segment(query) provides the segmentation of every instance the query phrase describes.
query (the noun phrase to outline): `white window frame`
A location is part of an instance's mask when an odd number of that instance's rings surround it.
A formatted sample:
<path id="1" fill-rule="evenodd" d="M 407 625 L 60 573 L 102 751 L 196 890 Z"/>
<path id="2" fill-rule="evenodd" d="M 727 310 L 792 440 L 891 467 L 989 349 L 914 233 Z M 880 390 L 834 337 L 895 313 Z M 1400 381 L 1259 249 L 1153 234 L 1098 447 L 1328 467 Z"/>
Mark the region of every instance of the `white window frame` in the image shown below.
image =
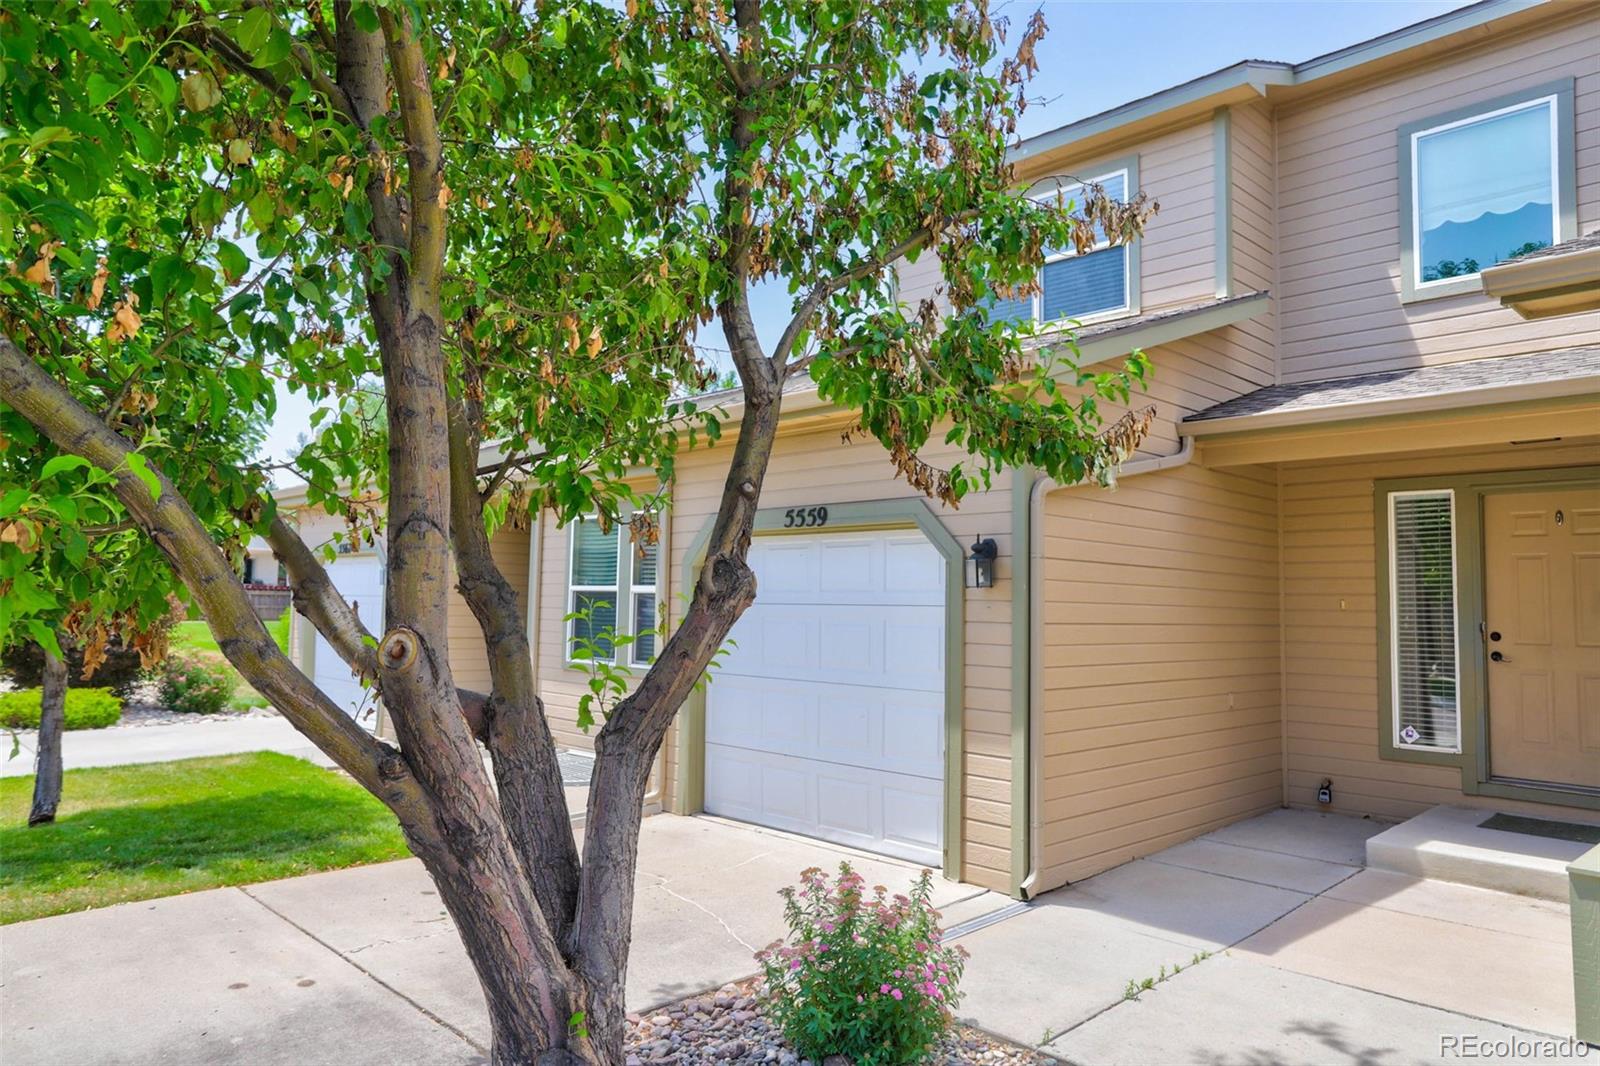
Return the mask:
<path id="1" fill-rule="evenodd" d="M 571 524 L 568 536 L 568 567 L 564 614 L 569 616 L 576 612 L 575 597 L 581 593 L 612 593 L 615 597 L 615 622 L 612 628 L 614 636 L 638 636 L 634 633 L 636 597 L 641 594 L 655 595 L 658 627 L 662 608 L 660 590 L 661 568 L 663 564 L 660 539 L 654 546 L 656 551 L 656 580 L 648 585 L 633 582 L 637 572 L 634 542 L 626 522 L 620 518 L 615 528 L 617 543 L 617 578 L 615 586 L 575 584 L 574 574 L 577 558 L 576 543 L 578 526 L 584 522 L 598 522 L 597 515 L 585 515 Z M 568 665 L 582 668 L 590 661 L 618 665 L 615 642 L 611 658 L 586 660 L 573 658 L 573 644 L 576 633 L 576 620 L 568 617 L 565 624 L 563 658 Z M 641 660 L 637 654 L 637 640 L 629 644 L 625 665 L 649 666 L 648 660 Z"/>
<path id="2" fill-rule="evenodd" d="M 1080 253 L 1074 248 L 1058 252 L 1046 257 L 1038 273 L 1038 290 L 1033 296 L 1033 321 L 1041 326 L 1063 321 L 1089 324 L 1127 315 L 1133 310 L 1132 275 L 1132 259 L 1137 246 L 1135 241 L 1126 243 L 1123 267 L 1124 300 L 1120 306 L 1080 316 L 1069 315 L 1049 320 L 1043 320 L 1044 278 L 1044 267 L 1053 263 L 1110 249 L 1113 245 L 1108 235 L 1088 251 Z M 1086 184 L 1104 185 L 1108 179 L 1122 176 L 1124 197 L 1131 195 L 1133 176 L 1131 167 L 1123 165 L 1079 182 L 1076 187 L 1076 195 L 1069 197 L 1076 201 L 1081 199 Z M 1032 195 L 1034 201 L 1044 203 L 1066 194 L 1066 189 Z"/>
<path id="3" fill-rule="evenodd" d="M 659 635 L 661 602 L 658 589 L 662 563 L 660 538 L 651 546 L 656 554 L 656 579 L 647 585 L 636 582 L 638 554 L 631 537 L 626 538 L 628 542 L 628 607 L 627 624 L 634 639 L 630 644 L 628 657 L 630 665 L 647 667 L 651 661 L 647 658 L 640 658 L 639 651 L 636 610 L 638 595 L 649 595 L 655 598 L 656 631 Z"/>
<path id="4" fill-rule="evenodd" d="M 1454 488 L 1390 491 L 1387 503 L 1389 646 L 1391 740 L 1396 750 L 1443 754 L 1461 754 L 1463 729 L 1461 700 L 1460 601 L 1458 515 Z M 1407 743 L 1401 739 L 1401 719 L 1400 622 L 1398 614 L 1398 539 L 1395 532 L 1396 501 L 1407 498 L 1444 496 L 1449 502 L 1451 565 L 1451 641 L 1456 650 L 1453 656 L 1456 721 L 1455 744 L 1452 748 Z"/>
<path id="5" fill-rule="evenodd" d="M 1422 255 L 1419 148 L 1424 138 L 1483 122 L 1509 114 L 1544 107 L 1548 109 L 1551 166 L 1550 177 L 1552 220 L 1552 244 L 1562 240 L 1561 151 L 1559 93 L 1548 93 L 1540 96 L 1412 132 L 1409 136 L 1411 243 L 1412 248 L 1411 285 L 1418 296 L 1445 288 L 1456 288 L 1462 280 L 1478 278 L 1482 271 L 1426 281 L 1421 277 L 1425 266 Z"/>
<path id="6" fill-rule="evenodd" d="M 629 542 L 620 524 L 614 527 L 617 540 L 618 562 L 617 579 L 612 585 L 578 585 L 574 574 L 577 558 L 577 540 L 579 526 L 585 522 L 598 522 L 598 515 L 584 515 L 570 525 L 568 537 L 568 568 L 565 604 L 566 623 L 563 656 L 567 664 L 581 667 L 589 661 L 616 664 L 615 644 L 610 658 L 577 659 L 573 658 L 573 645 L 576 633 L 576 620 L 570 617 L 576 612 L 576 596 L 580 593 L 612 593 L 616 598 L 615 612 L 617 623 L 622 623 L 623 597 L 622 593 L 625 561 L 623 554 Z M 619 633 L 618 625 L 613 624 L 613 633 Z"/>

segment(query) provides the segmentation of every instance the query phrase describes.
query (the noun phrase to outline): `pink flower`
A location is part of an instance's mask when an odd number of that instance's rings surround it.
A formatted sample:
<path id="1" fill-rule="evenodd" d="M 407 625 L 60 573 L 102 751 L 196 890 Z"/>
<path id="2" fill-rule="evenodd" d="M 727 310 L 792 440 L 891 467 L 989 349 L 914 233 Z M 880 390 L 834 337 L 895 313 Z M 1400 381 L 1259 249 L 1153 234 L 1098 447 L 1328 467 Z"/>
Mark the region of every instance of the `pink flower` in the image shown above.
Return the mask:
<path id="1" fill-rule="evenodd" d="M 790 970 L 793 971 L 799 970 L 803 964 L 800 959 L 794 959 L 790 965 Z"/>
<path id="2" fill-rule="evenodd" d="M 886 994 L 890 992 L 890 987 L 887 983 L 880 986 L 880 994 Z"/>
<path id="3" fill-rule="evenodd" d="M 903 992 L 898 988 L 893 988 L 890 993 L 894 999 L 898 1001 L 903 999 Z"/>

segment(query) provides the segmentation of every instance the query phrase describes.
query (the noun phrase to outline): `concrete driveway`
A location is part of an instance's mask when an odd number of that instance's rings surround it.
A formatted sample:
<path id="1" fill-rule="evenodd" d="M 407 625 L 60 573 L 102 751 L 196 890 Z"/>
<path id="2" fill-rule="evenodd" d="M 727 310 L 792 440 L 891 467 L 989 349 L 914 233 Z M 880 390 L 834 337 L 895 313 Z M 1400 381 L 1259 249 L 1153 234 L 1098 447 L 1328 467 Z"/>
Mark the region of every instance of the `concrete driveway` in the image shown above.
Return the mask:
<path id="1" fill-rule="evenodd" d="M 1023 909 L 994 894 L 941 880 L 935 900 L 971 955 L 959 1014 L 978 1026 L 1075 1063 L 1350 1064 L 1385 1066 L 1478 1058 L 1581 1062 L 1594 1057 L 1519 1051 L 1570 1032 L 1573 1016 L 1567 909 L 1558 904 L 1363 868 L 1365 842 L 1380 822 L 1277 810 L 1050 893 Z M 11 1066 L 53 1063 L 465 1063 L 481 1061 L 488 1037 L 481 996 L 452 927 L 420 865 L 407 861 L 42 919 L 1 929 L 0 1060 Z M 783 933 L 776 891 L 805 867 L 851 858 L 870 882 L 905 883 L 916 871 L 907 865 L 715 818 L 648 818 L 643 832 L 629 1003 L 639 1010 L 752 973 L 751 952 Z M 1510 1049 L 1508 1054 L 1469 1054 L 1469 1046 Z M 1149 978 L 1154 986 L 1129 999 L 1125 991 Z"/>
<path id="2" fill-rule="evenodd" d="M 0 1060 L 11 1066 L 53 1063 L 229 1063 L 252 1064 L 464 1063 L 480 1061 L 489 1039 L 482 998 L 458 938 L 421 864 L 409 860 L 237 888 L 221 889 L 27 922 L 1 928 Z M 906 885 L 917 868 L 820 843 L 713 819 L 658 816 L 644 821 L 628 1000 L 640 1010 L 754 973 L 753 952 L 784 933 L 778 889 L 794 882 L 800 870 L 850 859 L 871 884 Z M 962 922 L 1010 905 L 1008 898 L 941 879 L 934 896 L 948 923 Z"/>

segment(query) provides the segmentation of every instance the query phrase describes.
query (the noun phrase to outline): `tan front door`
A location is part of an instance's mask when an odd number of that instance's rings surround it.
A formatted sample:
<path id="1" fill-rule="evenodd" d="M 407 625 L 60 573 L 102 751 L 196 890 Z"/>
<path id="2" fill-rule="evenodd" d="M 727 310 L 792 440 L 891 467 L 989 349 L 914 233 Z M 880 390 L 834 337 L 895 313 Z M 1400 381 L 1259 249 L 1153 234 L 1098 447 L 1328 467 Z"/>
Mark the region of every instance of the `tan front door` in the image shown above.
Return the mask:
<path id="1" fill-rule="evenodd" d="M 1493 493 L 1484 497 L 1485 595 L 1491 777 L 1600 789 L 1600 486 L 1576 485 L 1537 491 Z"/>

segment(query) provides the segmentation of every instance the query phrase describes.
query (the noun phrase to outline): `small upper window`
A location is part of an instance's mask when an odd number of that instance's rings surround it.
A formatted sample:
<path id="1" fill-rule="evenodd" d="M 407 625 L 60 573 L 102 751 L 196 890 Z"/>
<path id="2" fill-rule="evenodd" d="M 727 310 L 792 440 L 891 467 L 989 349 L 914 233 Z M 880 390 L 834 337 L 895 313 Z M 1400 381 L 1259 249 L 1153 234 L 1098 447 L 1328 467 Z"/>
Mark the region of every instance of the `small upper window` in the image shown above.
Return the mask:
<path id="1" fill-rule="evenodd" d="M 991 299 L 988 308 L 989 321 L 1050 322 L 1066 319 L 1105 318 L 1131 309 L 1130 255 L 1128 245 L 1112 246 L 1106 234 L 1097 230 L 1097 245 L 1081 254 L 1070 248 L 1062 250 L 1046 249 L 1037 295 Z M 1108 197 L 1119 201 L 1127 198 L 1130 176 L 1126 168 L 1088 179 L 1101 186 Z M 1065 198 L 1081 206 L 1084 195 L 1082 185 L 1061 191 Z M 1038 198 L 1054 198 L 1058 193 L 1053 189 Z"/>
<path id="2" fill-rule="evenodd" d="M 1555 243 L 1560 229 L 1560 183 L 1558 179 L 1558 97 L 1553 94 L 1416 131 L 1410 134 L 1413 262 L 1411 283 L 1419 293 L 1448 284 L 1451 279 L 1474 276 L 1487 267 Z"/>

